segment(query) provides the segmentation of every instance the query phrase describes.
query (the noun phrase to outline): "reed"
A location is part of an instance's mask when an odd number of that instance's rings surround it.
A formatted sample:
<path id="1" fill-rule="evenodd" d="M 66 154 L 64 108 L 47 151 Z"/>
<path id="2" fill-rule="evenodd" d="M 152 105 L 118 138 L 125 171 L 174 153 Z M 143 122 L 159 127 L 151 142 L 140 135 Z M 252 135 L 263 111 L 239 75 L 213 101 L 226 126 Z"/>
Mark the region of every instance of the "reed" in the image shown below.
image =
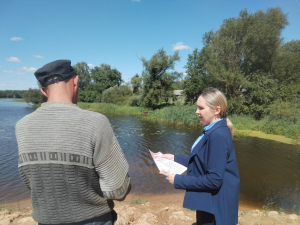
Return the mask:
<path id="1" fill-rule="evenodd" d="M 300 129 L 299 131 L 300 123 L 300 118 L 296 120 L 292 120 L 285 118 L 280 119 L 267 116 L 260 120 L 256 120 L 250 115 L 230 115 L 229 118 L 233 123 L 235 128 L 239 130 L 248 130 L 261 131 L 268 134 L 282 135 L 283 136 L 294 139 L 296 143 L 300 141 Z M 149 114 L 145 119 L 153 121 L 160 121 L 172 124 L 190 126 L 197 126 L 201 127 L 199 120 L 196 114 L 195 115 L 196 107 L 194 106 L 173 106 L 155 110 Z"/>
<path id="2" fill-rule="evenodd" d="M 165 107 L 161 109 L 158 109 L 150 113 L 145 119 L 155 121 L 162 121 L 173 124 L 189 126 L 202 126 L 199 122 L 199 120 L 196 114 L 195 115 L 196 107 L 194 106 L 187 106 L 181 105 L 179 106 L 173 106 Z"/>
<path id="3" fill-rule="evenodd" d="M 250 130 L 261 131 L 268 134 L 281 135 L 286 137 L 291 138 L 298 142 L 300 141 L 300 129 L 299 131 L 300 123 L 300 118 L 296 120 L 291 120 L 287 118 L 281 118 L 281 119 L 270 117 L 272 116 L 267 116 L 260 120 L 256 120 L 252 117 L 248 115 L 240 116 L 242 115 L 233 115 L 229 117 L 236 129 L 245 130 Z"/>

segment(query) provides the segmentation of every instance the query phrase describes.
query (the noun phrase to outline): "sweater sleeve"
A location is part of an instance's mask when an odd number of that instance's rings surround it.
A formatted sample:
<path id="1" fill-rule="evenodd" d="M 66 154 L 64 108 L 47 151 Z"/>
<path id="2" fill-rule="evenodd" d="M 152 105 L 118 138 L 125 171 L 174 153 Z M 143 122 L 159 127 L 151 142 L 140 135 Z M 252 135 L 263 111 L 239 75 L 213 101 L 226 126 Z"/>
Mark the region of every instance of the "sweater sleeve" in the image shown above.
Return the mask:
<path id="1" fill-rule="evenodd" d="M 94 157 L 94 162 L 95 168 L 99 176 L 99 184 L 105 198 L 109 199 L 113 199 L 120 200 L 125 198 L 128 193 L 130 189 L 130 178 L 128 174 L 129 167 L 128 163 L 120 146 L 114 134 L 111 126 L 107 118 L 104 117 L 99 133 L 96 137 L 97 138 L 95 146 Z"/>
<path id="2" fill-rule="evenodd" d="M 193 191 L 206 191 L 215 190 L 220 188 L 223 182 L 227 160 L 228 144 L 224 135 L 220 134 L 212 134 L 210 138 L 207 154 L 208 154 L 207 164 L 207 168 L 205 168 L 205 174 L 197 176 L 193 175 L 175 175 L 174 186 L 177 189 L 181 189 Z"/>

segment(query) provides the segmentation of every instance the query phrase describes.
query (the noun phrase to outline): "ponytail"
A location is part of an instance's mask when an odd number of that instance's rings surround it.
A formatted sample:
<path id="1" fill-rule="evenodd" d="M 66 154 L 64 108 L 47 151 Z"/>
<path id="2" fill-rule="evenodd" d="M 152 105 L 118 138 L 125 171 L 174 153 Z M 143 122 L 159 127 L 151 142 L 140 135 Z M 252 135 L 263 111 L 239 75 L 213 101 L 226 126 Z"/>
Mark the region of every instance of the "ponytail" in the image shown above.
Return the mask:
<path id="1" fill-rule="evenodd" d="M 224 118 L 226 119 L 227 125 L 228 128 L 231 134 L 231 137 L 235 136 L 234 135 L 234 128 L 233 124 L 228 117 Z"/>

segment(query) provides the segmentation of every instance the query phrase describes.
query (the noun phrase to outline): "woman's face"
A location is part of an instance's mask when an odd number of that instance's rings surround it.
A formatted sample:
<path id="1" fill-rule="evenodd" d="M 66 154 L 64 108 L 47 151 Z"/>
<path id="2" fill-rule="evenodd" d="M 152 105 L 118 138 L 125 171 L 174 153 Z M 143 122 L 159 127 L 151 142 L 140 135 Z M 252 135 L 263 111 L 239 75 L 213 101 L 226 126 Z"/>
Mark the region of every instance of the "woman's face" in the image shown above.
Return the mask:
<path id="1" fill-rule="evenodd" d="M 200 96 L 197 101 L 197 108 L 196 113 L 199 117 L 200 122 L 205 125 L 208 125 L 212 123 L 216 120 L 215 116 L 217 115 L 216 109 L 213 109 L 208 106 L 205 100 L 202 96 Z"/>

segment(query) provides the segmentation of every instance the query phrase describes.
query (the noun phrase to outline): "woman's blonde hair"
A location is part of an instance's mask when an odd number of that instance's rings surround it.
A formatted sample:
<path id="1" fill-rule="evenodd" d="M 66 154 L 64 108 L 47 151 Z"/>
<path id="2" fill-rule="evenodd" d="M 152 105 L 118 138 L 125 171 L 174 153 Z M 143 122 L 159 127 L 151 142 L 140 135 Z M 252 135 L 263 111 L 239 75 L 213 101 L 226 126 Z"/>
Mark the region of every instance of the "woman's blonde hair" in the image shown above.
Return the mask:
<path id="1" fill-rule="evenodd" d="M 234 130 L 232 122 L 228 119 L 226 114 L 227 106 L 227 100 L 225 96 L 222 92 L 215 88 L 209 88 L 205 90 L 200 96 L 202 96 L 206 102 L 208 106 L 214 109 L 215 108 L 218 106 L 220 107 L 220 117 L 225 119 L 227 123 L 227 125 L 230 131 L 232 138 L 234 135 Z"/>

